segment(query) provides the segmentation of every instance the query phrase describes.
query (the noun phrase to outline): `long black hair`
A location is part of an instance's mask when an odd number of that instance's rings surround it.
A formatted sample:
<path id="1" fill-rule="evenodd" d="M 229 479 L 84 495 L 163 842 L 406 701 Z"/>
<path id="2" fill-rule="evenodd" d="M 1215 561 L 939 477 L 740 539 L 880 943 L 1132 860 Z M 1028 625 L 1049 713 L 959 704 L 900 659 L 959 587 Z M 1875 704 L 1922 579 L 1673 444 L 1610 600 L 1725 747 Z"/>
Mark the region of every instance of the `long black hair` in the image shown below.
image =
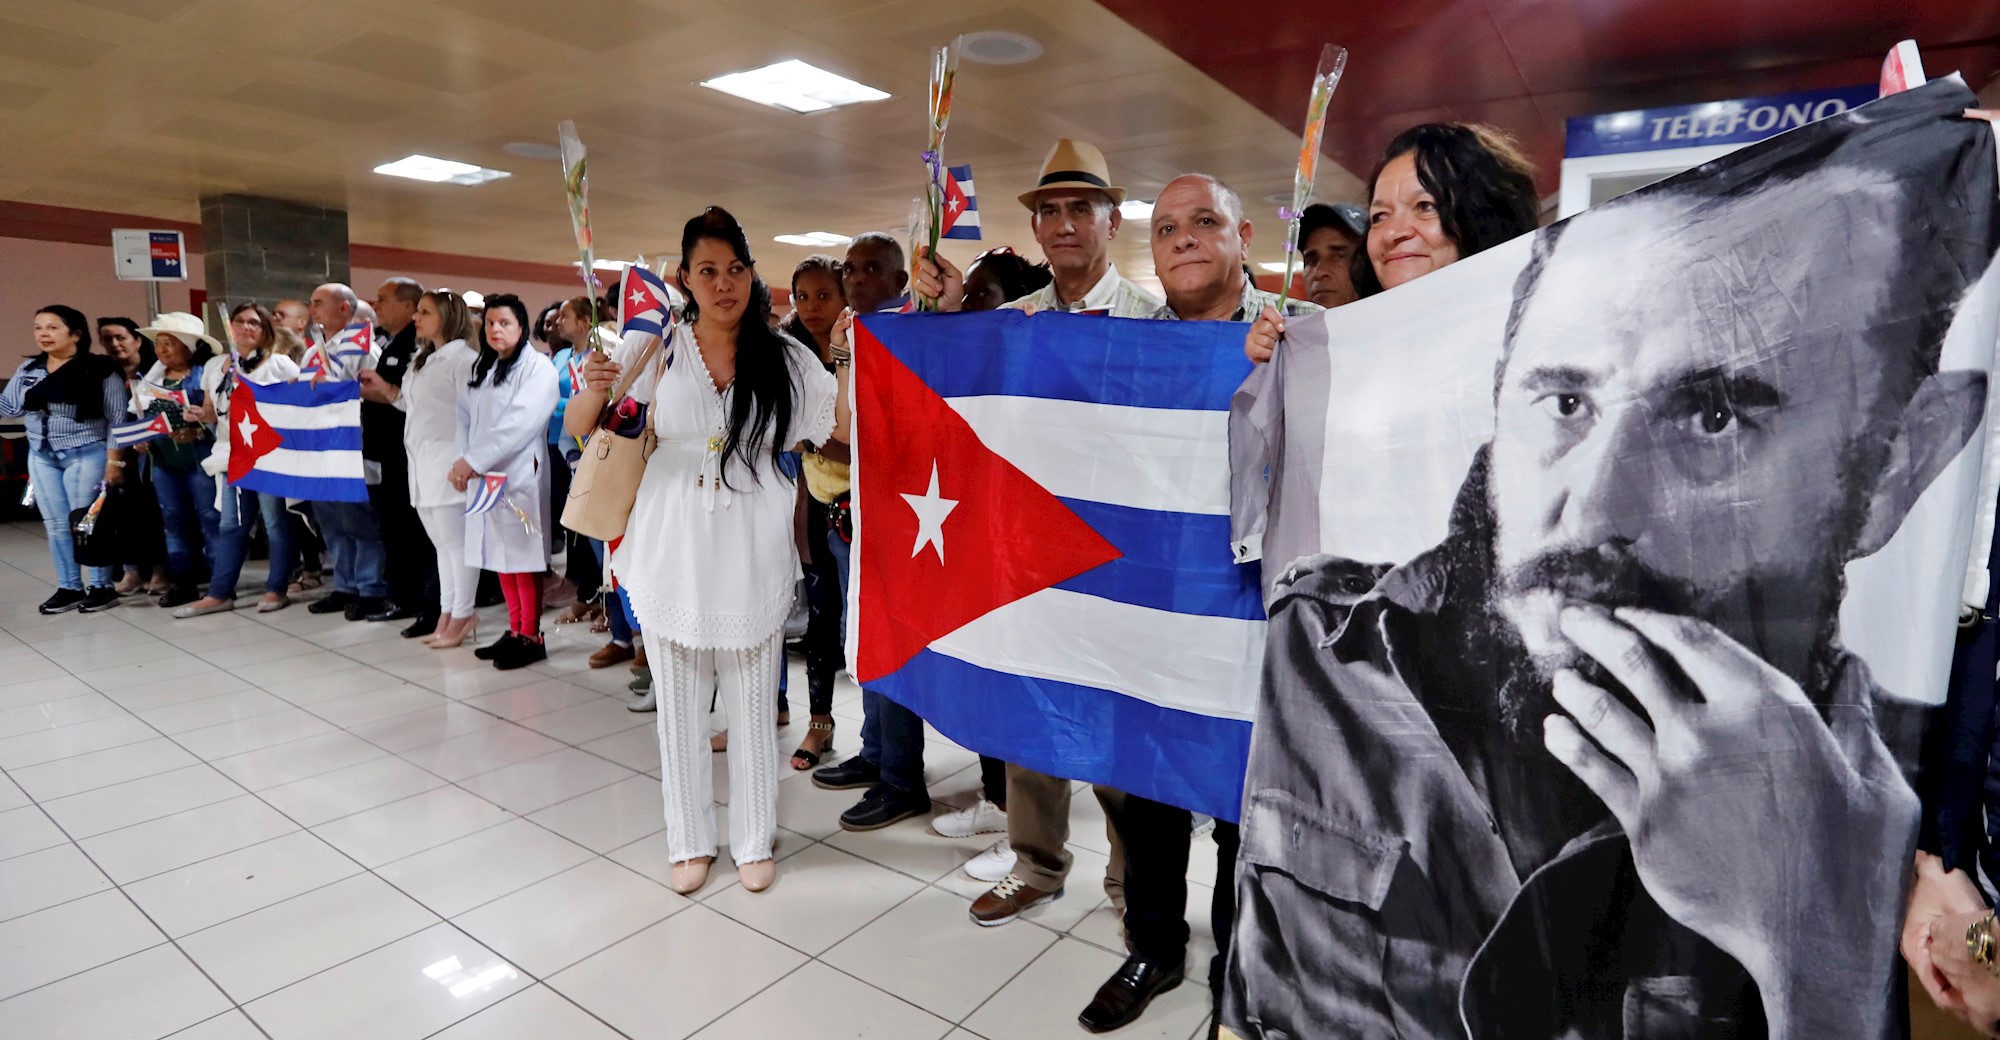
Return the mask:
<path id="1" fill-rule="evenodd" d="M 1368 178 L 1371 194 L 1386 165 L 1407 154 L 1413 156 L 1419 182 L 1435 201 L 1442 230 L 1456 245 L 1461 259 L 1535 230 L 1539 225 L 1539 201 L 1534 188 L 1534 171 L 1510 136 L 1489 125 L 1461 123 L 1428 123 L 1410 127 L 1391 141 Z M 1364 244 L 1350 259 L 1350 274 L 1357 293 L 1362 298 L 1384 291 Z"/>
<path id="2" fill-rule="evenodd" d="M 796 390 L 789 355 L 791 341 L 771 327 L 772 304 L 768 287 L 757 273 L 742 226 L 727 210 L 711 206 L 685 224 L 682 238 L 678 277 L 682 293 L 688 298 L 683 313 L 690 327 L 699 319 L 698 307 L 687 287 L 689 257 L 698 242 L 709 238 L 728 245 L 737 260 L 750 269 L 752 281 L 744 314 L 736 332 L 735 374 L 720 469 L 726 481 L 730 460 L 740 457 L 750 464 L 754 479 L 762 480 L 750 456 L 765 439 L 774 465 L 789 446 L 778 442 L 791 425 Z"/>
<path id="3" fill-rule="evenodd" d="M 513 313 L 521 330 L 521 339 L 513 354 L 502 358 L 496 349 L 486 341 L 484 316 L 478 324 L 479 336 L 479 356 L 474 365 L 468 387 L 476 387 L 485 382 L 488 374 L 492 373 L 494 386 L 502 385 L 524 352 L 531 352 L 533 348 L 530 342 L 532 331 L 528 323 L 528 312 L 520 298 L 512 294 L 500 293 L 485 296 L 484 314 L 490 314 L 496 309 L 505 308 Z"/>

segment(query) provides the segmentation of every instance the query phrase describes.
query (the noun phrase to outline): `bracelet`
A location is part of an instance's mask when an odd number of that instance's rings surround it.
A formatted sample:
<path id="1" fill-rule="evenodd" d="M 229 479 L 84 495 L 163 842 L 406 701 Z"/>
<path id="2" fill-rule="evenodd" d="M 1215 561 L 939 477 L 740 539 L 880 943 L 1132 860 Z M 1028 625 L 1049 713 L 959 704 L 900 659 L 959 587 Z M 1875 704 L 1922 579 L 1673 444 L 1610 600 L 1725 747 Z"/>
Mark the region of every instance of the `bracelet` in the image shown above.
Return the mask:
<path id="1" fill-rule="evenodd" d="M 107 459 L 107 465 L 122 468 L 127 464 L 124 459 Z"/>

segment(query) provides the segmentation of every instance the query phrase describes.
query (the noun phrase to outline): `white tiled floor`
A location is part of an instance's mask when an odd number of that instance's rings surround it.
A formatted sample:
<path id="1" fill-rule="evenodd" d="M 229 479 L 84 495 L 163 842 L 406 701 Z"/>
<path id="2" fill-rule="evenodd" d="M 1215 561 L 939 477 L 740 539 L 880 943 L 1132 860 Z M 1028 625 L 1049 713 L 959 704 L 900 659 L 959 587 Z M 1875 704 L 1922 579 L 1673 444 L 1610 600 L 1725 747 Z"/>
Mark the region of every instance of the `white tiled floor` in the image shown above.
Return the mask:
<path id="1" fill-rule="evenodd" d="M 1108 849 L 1094 798 L 1076 798 L 1074 878 L 1066 898 L 997 930 L 972 926 L 965 909 L 983 887 L 958 869 L 991 838 L 945 841 L 914 821 L 867 835 L 840 831 L 836 818 L 856 794 L 820 791 L 787 767 L 780 788 L 780 882 L 766 894 L 743 891 L 726 859 L 692 899 L 668 891 L 653 717 L 625 712 L 627 669 L 589 670 L 580 663 L 601 637 L 554 628 L 550 662 L 500 674 L 462 650 L 434 653 L 382 626 L 289 610 L 175 621 L 142 599 L 98 615 L 38 616 L 51 570 L 40 527 L 0 525 L 0 1038 L 529 1040 L 883 1037 L 887 1040 L 1002 1040 L 1083 1034 L 1073 1018 L 1122 958 L 1118 925 L 1098 885 Z M 1208 992 L 1192 978 L 1119 1036 L 1184 1040 L 1203 1034 Z M 925 758 L 941 812 L 978 794 L 976 757 L 932 733 Z M 1205 976 L 1213 846 L 1202 838 L 1193 855 L 1191 976 Z M 842 753 L 858 746 L 859 692 L 844 680 L 836 704 Z M 805 732 L 802 695 L 779 746 L 787 754 Z M 727 800 L 726 777 L 717 758 L 717 794 Z"/>

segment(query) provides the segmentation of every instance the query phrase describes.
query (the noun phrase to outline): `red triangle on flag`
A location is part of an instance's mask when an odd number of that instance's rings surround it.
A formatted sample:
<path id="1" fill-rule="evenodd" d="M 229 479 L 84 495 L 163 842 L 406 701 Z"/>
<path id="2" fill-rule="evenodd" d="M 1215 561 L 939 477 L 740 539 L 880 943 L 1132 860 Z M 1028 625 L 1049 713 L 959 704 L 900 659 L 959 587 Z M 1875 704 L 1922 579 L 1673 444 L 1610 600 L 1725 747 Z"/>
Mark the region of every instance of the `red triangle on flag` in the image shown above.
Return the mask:
<path id="1" fill-rule="evenodd" d="M 254 469 L 257 461 L 282 444 L 284 438 L 263 419 L 248 381 L 239 378 L 229 397 L 230 412 L 228 420 L 231 449 L 226 478 L 233 485 Z"/>
<path id="2" fill-rule="evenodd" d="M 947 171 L 945 177 L 945 198 L 942 210 L 942 225 L 939 230 L 940 234 L 950 232 L 968 207 L 968 200 L 961 185 L 956 177 Z"/>
<path id="3" fill-rule="evenodd" d="M 964 418 L 857 322 L 855 376 L 857 437 L 856 494 L 861 518 L 857 680 L 866 683 L 894 671 L 932 643 L 987 613 L 1121 557 L 1122 553 L 1045 488 L 985 445 Z"/>

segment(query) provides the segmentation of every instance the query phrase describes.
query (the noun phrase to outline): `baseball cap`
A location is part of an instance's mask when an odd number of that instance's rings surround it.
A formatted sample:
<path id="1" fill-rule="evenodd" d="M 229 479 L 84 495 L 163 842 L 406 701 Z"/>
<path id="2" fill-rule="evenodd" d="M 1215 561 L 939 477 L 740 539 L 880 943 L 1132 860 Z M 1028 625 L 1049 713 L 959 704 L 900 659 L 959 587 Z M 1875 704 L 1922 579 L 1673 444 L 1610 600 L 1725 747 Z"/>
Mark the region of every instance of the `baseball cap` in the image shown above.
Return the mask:
<path id="1" fill-rule="evenodd" d="M 1367 233 L 1367 219 L 1365 213 L 1357 206 L 1349 204 L 1334 204 L 1316 203 L 1307 207 L 1301 217 L 1300 240 L 1302 244 L 1314 231 L 1324 227 L 1338 228 L 1360 238 L 1365 238 Z"/>

